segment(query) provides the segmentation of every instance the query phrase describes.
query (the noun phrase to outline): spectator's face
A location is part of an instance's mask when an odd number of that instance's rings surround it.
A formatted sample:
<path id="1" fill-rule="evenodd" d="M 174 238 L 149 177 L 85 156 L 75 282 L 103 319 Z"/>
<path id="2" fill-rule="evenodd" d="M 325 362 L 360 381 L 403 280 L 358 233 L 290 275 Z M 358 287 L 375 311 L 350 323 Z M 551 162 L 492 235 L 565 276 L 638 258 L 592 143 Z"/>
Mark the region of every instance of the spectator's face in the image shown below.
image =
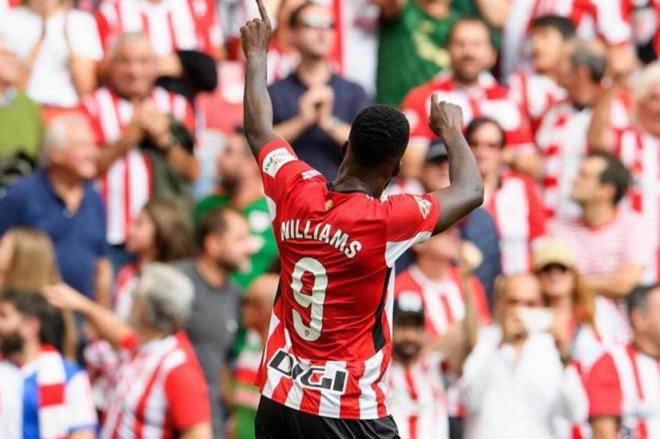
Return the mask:
<path id="1" fill-rule="evenodd" d="M 83 180 L 89 180 L 95 178 L 97 174 L 97 161 L 98 151 L 95 142 L 95 137 L 88 122 L 80 125 L 70 126 L 66 145 L 54 149 L 51 153 L 51 159 L 52 163 L 65 168 L 74 175 Z"/>
<path id="2" fill-rule="evenodd" d="M 461 24 L 453 30 L 452 38 L 448 46 L 449 53 L 451 58 L 454 75 L 460 82 L 469 83 L 476 81 L 480 73 L 491 68 L 495 61 L 495 52 L 490 42 L 489 32 L 484 24 L 469 21 Z"/>
<path id="3" fill-rule="evenodd" d="M 29 324 L 28 320 L 23 318 L 12 303 L 4 302 L 0 302 L 0 355 L 6 357 L 19 353 L 23 350 L 26 338 L 29 336 Z"/>
<path id="4" fill-rule="evenodd" d="M 223 183 L 227 183 L 231 185 L 238 182 L 241 178 L 249 175 L 249 171 L 254 171 L 257 167 L 256 162 L 249 153 L 245 136 L 235 133 L 227 138 L 226 144 L 218 156 L 218 172 Z"/>
<path id="5" fill-rule="evenodd" d="M 473 134 L 469 140 L 469 144 L 477 162 L 478 167 L 482 176 L 484 177 L 495 175 L 499 172 L 503 160 L 502 155 L 503 141 L 501 133 L 497 127 L 491 123 L 486 123 L 479 127 Z"/>
<path id="6" fill-rule="evenodd" d="M 415 250 L 418 254 L 420 258 L 428 257 L 434 260 L 457 261 L 460 255 L 461 242 L 458 228 L 453 227 L 442 233 L 434 236 L 424 243 L 415 246 Z"/>
<path id="7" fill-rule="evenodd" d="M 573 291 L 575 288 L 575 276 L 573 272 L 565 266 L 558 264 L 549 264 L 541 269 L 538 273 L 538 277 L 540 282 L 543 293 L 550 298 L 555 298 L 571 296 Z"/>
<path id="8" fill-rule="evenodd" d="M 143 209 L 138 216 L 133 220 L 129 228 L 126 243 L 126 250 L 137 255 L 144 255 L 154 250 L 155 242 L 156 227 L 149 214 Z"/>
<path id="9" fill-rule="evenodd" d="M 0 85 L 16 85 L 21 78 L 21 72 L 20 65 L 16 56 L 8 50 L 6 48 L 0 40 Z"/>
<path id="10" fill-rule="evenodd" d="M 420 352 L 422 348 L 425 336 L 425 334 L 423 326 L 418 326 L 408 323 L 404 324 L 396 324 L 393 333 L 393 349 L 397 357 L 405 361 L 409 361 L 415 358 Z"/>
<path id="11" fill-rule="evenodd" d="M 501 296 L 498 303 L 498 313 L 502 322 L 512 328 L 515 328 L 513 332 L 519 335 L 526 335 L 526 329 L 520 316 L 522 310 L 529 308 L 537 308 L 542 306 L 542 297 L 539 285 L 533 276 L 516 276 L 504 280 L 504 284 L 502 285 Z"/>
<path id="12" fill-rule="evenodd" d="M 561 61 L 563 54 L 565 41 L 561 33 L 556 29 L 552 27 L 540 27 L 533 30 L 531 37 L 531 44 L 532 60 L 534 67 L 538 72 L 547 73 L 554 71 Z"/>
<path id="13" fill-rule="evenodd" d="M 238 213 L 231 211 L 224 212 L 227 226 L 223 234 L 213 234 L 212 237 L 215 241 L 215 245 L 211 246 L 207 246 L 207 250 L 216 261 L 219 266 L 229 271 L 236 271 L 245 272 L 250 270 L 251 266 L 250 256 L 255 252 L 255 239 L 251 236 L 247 221 Z"/>
<path id="14" fill-rule="evenodd" d="M 427 191 L 435 191 L 450 186 L 449 173 L 449 164 L 448 159 L 440 163 L 427 162 L 422 169 L 421 181 Z"/>
<path id="15" fill-rule="evenodd" d="M 298 17 L 298 21 L 294 27 L 292 36 L 294 44 L 303 57 L 308 57 L 316 59 L 323 59 L 328 57 L 334 46 L 335 36 L 335 26 L 334 19 L 331 12 L 328 8 L 318 5 L 314 5 L 306 8 Z"/>
<path id="16" fill-rule="evenodd" d="M 269 321 L 278 284 L 276 276 L 259 277 L 251 284 L 248 292 L 244 297 L 242 301 L 242 310 L 243 324 L 250 329 L 260 330 L 264 327 L 264 323 Z"/>
<path id="17" fill-rule="evenodd" d="M 641 125 L 652 134 L 655 136 L 660 137 L 660 79 L 653 83 L 647 97 L 639 103 L 638 117 Z"/>
<path id="18" fill-rule="evenodd" d="M 634 322 L 635 332 L 644 336 L 650 341 L 660 348 L 660 289 L 655 289 L 649 293 L 645 309 L 635 311 L 632 316 Z"/>
<path id="19" fill-rule="evenodd" d="M 149 41 L 143 37 L 139 39 L 129 40 L 124 41 L 120 46 L 116 48 L 112 58 L 111 57 L 109 70 L 110 82 L 116 91 L 122 96 L 130 99 L 143 98 L 151 93 L 156 77 L 156 72 L 155 67 L 156 59 L 154 55 Z"/>
<path id="20" fill-rule="evenodd" d="M 599 157 L 588 157 L 583 161 L 578 174 L 575 178 L 571 195 L 574 201 L 581 204 L 593 201 L 601 198 L 605 196 L 604 192 L 605 188 L 601 182 L 600 177 L 607 167 L 606 161 Z"/>

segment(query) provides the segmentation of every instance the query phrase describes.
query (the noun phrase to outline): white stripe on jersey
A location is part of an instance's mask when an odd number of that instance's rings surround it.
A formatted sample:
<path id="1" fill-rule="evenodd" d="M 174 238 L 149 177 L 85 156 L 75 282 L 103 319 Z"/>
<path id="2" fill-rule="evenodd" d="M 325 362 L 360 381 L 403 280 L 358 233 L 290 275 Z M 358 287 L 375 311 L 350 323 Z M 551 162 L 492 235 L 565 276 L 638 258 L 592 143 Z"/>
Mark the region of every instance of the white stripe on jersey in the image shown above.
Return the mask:
<path id="1" fill-rule="evenodd" d="M 365 361 L 365 370 L 363 375 L 359 381 L 359 385 L 361 392 L 359 400 L 360 412 L 360 419 L 373 419 L 378 418 L 377 401 L 376 393 L 372 386 L 380 375 L 383 358 L 383 351 L 379 350 L 374 356 Z"/>
<path id="2" fill-rule="evenodd" d="M 387 242 L 386 247 L 385 259 L 388 267 L 392 267 L 396 261 L 403 253 L 414 245 L 420 243 L 424 242 L 430 238 L 431 234 L 430 232 L 420 232 L 412 238 L 408 240 L 395 242 Z"/>
<path id="3" fill-rule="evenodd" d="M 320 400 L 319 415 L 322 416 L 336 418 L 340 418 L 341 400 L 341 396 L 335 392 L 325 389 L 320 389 L 321 396 Z M 335 377 L 337 372 L 346 370 L 346 361 L 327 361 L 325 364 L 325 370 L 324 377 L 333 378 Z"/>

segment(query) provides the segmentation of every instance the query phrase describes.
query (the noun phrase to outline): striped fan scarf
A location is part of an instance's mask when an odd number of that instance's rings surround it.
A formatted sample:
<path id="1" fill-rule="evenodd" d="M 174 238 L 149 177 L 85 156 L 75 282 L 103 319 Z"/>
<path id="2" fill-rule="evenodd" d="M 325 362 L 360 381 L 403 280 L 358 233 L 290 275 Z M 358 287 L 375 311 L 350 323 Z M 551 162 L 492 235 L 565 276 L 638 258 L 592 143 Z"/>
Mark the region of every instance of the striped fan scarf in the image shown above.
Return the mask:
<path id="1" fill-rule="evenodd" d="M 37 376 L 39 411 L 39 430 L 41 439 L 64 439 L 68 437 L 69 431 L 68 419 L 65 401 L 66 379 L 64 360 L 54 347 L 47 345 L 43 345 L 37 361 Z"/>

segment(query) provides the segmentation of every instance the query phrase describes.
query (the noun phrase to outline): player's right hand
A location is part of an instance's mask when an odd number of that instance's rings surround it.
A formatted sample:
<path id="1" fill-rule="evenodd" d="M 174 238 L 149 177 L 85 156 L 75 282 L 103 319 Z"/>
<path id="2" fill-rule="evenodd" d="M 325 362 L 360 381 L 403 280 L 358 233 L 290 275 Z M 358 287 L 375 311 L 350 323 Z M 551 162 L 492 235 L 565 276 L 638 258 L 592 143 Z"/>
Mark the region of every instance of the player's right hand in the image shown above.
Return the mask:
<path id="1" fill-rule="evenodd" d="M 252 56 L 266 54 L 272 30 L 271 23 L 262 0 L 256 0 L 259 10 L 261 18 L 256 18 L 249 21 L 240 29 L 241 39 L 241 44 L 246 57 L 249 58 Z"/>
<path id="2" fill-rule="evenodd" d="M 463 126 L 463 119 L 462 110 L 459 106 L 443 101 L 439 102 L 437 95 L 433 94 L 431 101 L 431 109 L 429 119 L 429 125 L 433 132 L 441 138 L 445 138 L 450 135 L 462 132 Z"/>

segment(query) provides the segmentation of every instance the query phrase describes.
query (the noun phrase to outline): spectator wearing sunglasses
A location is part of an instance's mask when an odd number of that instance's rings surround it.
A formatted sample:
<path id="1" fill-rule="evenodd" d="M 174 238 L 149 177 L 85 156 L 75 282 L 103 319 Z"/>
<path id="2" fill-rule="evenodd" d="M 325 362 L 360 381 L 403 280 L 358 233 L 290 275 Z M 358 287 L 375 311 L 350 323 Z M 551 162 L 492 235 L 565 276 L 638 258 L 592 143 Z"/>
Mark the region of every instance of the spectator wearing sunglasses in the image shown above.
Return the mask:
<path id="1" fill-rule="evenodd" d="M 269 90 L 273 105 L 273 116 L 276 133 L 291 143 L 296 153 L 301 159 L 320 172 L 330 181 L 334 179 L 341 161 L 341 145 L 347 141 L 351 123 L 358 112 L 368 104 L 368 99 L 363 88 L 355 83 L 348 81 L 334 71 L 330 58 L 334 43 L 335 25 L 332 12 L 326 7 L 312 3 L 304 3 L 292 12 L 290 18 L 290 25 L 293 44 L 300 53 L 301 60 L 297 69 L 287 77 L 271 85 Z"/>

